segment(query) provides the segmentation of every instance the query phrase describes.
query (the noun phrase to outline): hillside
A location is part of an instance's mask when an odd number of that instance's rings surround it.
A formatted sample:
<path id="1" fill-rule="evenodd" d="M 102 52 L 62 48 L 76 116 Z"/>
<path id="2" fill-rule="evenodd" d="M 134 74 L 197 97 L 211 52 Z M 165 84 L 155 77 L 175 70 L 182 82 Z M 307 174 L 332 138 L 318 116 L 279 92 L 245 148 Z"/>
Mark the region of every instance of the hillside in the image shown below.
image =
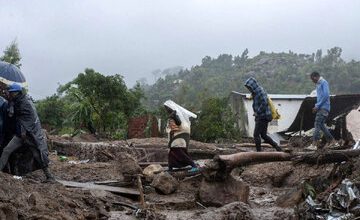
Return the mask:
<path id="1" fill-rule="evenodd" d="M 199 109 L 202 101 L 210 97 L 227 97 L 232 90 L 243 92 L 247 92 L 243 86 L 244 81 L 249 77 L 255 77 L 269 93 L 308 94 L 313 90 L 314 86 L 309 79 L 308 73 L 316 70 L 322 74 L 329 82 L 331 87 L 331 93 L 335 94 L 354 93 L 360 93 L 360 62 L 354 60 L 347 62 L 341 58 L 342 49 L 337 46 L 328 50 L 323 56 L 321 49 L 312 54 L 298 54 L 291 51 L 280 53 L 271 53 L 261 52 L 256 56 L 249 58 L 247 49 L 239 56 L 234 56 L 226 54 L 219 55 L 216 59 L 207 56 L 202 59 L 202 63 L 189 69 L 181 70 L 175 74 L 169 74 L 160 78 L 152 85 L 142 85 L 147 99 L 144 104 L 150 109 L 155 109 L 161 103 L 168 99 L 172 99 L 183 105 L 195 110 Z"/>

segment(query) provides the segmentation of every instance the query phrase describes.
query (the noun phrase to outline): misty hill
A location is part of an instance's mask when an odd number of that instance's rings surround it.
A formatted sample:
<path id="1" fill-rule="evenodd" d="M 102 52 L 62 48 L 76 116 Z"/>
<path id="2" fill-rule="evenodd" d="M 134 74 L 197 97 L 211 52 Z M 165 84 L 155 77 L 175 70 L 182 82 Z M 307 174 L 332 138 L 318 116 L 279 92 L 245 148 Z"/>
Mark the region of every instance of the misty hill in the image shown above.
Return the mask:
<path id="1" fill-rule="evenodd" d="M 321 49 L 312 54 L 298 54 L 291 51 L 280 53 L 271 53 L 261 52 L 256 57 L 249 58 L 247 49 L 239 56 L 234 56 L 226 54 L 219 55 L 216 59 L 208 56 L 204 57 L 201 64 L 194 66 L 190 69 L 181 70 L 175 74 L 167 74 L 159 79 L 152 85 L 143 85 L 147 99 L 144 104 L 150 109 L 154 109 L 161 103 L 168 99 L 172 99 L 181 104 L 194 109 L 199 109 L 201 101 L 211 97 L 225 97 L 229 95 L 232 90 L 243 92 L 247 92 L 243 85 L 245 80 L 249 77 L 254 77 L 258 80 L 268 93 L 297 94 L 309 94 L 314 88 L 313 82 L 311 82 L 307 73 L 314 71 L 318 71 L 329 81 L 332 94 L 356 93 L 360 93 L 360 62 L 354 60 L 347 62 L 341 58 L 342 49 L 337 46 L 328 50 L 324 56 Z"/>

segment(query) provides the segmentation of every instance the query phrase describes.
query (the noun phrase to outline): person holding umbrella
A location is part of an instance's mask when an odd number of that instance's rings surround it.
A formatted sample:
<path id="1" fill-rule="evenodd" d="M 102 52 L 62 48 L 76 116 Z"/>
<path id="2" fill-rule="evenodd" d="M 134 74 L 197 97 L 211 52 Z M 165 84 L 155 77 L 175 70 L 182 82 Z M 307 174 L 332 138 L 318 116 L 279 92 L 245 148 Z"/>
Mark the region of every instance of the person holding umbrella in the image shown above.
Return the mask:
<path id="1" fill-rule="evenodd" d="M 12 83 L 8 88 L 8 92 L 7 97 L 9 101 L 9 107 L 13 106 L 13 117 L 15 117 L 16 125 L 16 130 L 15 134 L 10 141 L 3 150 L 3 152 L 0 158 L 0 170 L 2 171 L 5 167 L 8 161 L 9 156 L 16 150 L 21 147 L 25 144 L 30 146 L 36 149 L 36 151 L 33 151 L 35 160 L 36 160 L 42 169 L 46 177 L 46 180 L 51 182 L 55 180 L 48 167 L 49 162 L 48 153 L 48 148 L 45 135 L 42 130 L 39 118 L 36 111 L 35 107 L 29 96 L 23 93 L 23 89 L 18 83 Z"/>
<path id="2" fill-rule="evenodd" d="M 1 61 L 0 62 L 0 94 L 2 97 L 6 97 L 6 91 L 8 86 L 14 83 L 18 83 L 21 87 L 26 89 L 28 85 L 24 76 L 20 69 L 16 66 L 7 62 Z"/>

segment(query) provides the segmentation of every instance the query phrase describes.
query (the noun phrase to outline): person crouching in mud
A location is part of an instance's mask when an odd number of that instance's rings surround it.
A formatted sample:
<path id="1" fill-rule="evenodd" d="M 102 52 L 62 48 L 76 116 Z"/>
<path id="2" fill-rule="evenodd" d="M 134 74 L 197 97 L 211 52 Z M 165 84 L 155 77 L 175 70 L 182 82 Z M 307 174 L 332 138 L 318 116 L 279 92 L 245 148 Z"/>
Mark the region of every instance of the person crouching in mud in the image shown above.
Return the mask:
<path id="1" fill-rule="evenodd" d="M 169 140 L 168 143 L 169 150 L 168 159 L 168 166 L 170 171 L 174 168 L 181 168 L 189 165 L 193 168 L 188 172 L 195 172 L 199 171 L 197 166 L 189 155 L 187 150 L 189 145 L 190 137 L 190 117 L 196 118 L 197 116 L 191 112 L 178 105 L 174 101 L 169 100 L 164 103 L 164 106 L 168 114 L 168 119 L 166 131 L 167 131 Z"/>

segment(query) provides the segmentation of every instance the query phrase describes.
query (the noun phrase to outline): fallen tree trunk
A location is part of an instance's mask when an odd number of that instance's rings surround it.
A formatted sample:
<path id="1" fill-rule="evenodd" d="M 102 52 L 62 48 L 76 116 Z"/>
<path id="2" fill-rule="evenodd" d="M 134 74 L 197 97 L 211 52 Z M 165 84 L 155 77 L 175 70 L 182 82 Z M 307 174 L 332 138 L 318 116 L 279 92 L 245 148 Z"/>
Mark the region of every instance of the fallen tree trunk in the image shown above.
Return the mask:
<path id="1" fill-rule="evenodd" d="M 234 148 L 240 148 L 244 147 L 251 148 L 256 148 L 256 147 L 255 143 L 238 143 L 240 144 L 235 144 L 231 146 Z M 264 143 L 263 144 L 262 142 L 261 147 L 272 148 L 273 148 L 270 144 Z M 280 147 L 287 147 L 286 143 L 285 145 L 280 145 Z"/>
<path id="2" fill-rule="evenodd" d="M 290 159 L 295 163 L 299 163 L 314 164 L 319 165 L 329 163 L 334 163 L 346 161 L 350 160 L 351 158 L 358 157 L 360 154 L 360 150 L 329 150 L 331 151 L 317 152 L 312 153 L 294 154 L 294 156 Z"/>
<path id="3" fill-rule="evenodd" d="M 330 163 L 336 163 L 350 160 L 352 158 L 360 156 L 360 150 L 332 150 L 326 151 L 307 152 L 295 153 L 293 154 L 281 152 L 244 152 L 228 155 L 221 155 L 215 156 L 213 160 L 206 161 L 205 166 L 203 170 L 203 174 L 206 179 L 218 181 L 219 180 L 223 180 L 226 178 L 233 168 L 253 164 L 282 161 L 292 161 L 296 164 L 302 163 L 309 164 L 313 164 L 318 165 Z"/>
<path id="4" fill-rule="evenodd" d="M 288 153 L 280 152 L 241 152 L 243 153 L 239 153 L 228 155 L 219 155 L 216 159 L 226 164 L 226 166 L 233 167 L 242 166 L 247 165 L 253 163 L 272 162 L 277 161 L 289 161 L 292 157 L 292 155 Z"/>

